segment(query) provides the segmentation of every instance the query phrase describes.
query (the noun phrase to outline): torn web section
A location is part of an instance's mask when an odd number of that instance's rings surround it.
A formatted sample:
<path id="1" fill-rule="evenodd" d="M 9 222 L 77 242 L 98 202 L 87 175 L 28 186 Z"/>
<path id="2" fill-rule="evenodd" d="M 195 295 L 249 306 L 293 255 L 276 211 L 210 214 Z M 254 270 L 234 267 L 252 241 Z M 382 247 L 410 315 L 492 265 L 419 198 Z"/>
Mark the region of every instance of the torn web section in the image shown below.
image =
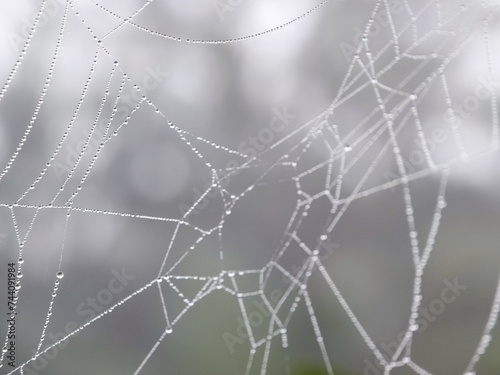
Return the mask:
<path id="1" fill-rule="evenodd" d="M 406 186 L 405 191 L 406 208 L 405 208 L 407 219 L 413 223 L 415 220 L 413 211 L 413 207 L 409 205 L 409 199 L 411 199 L 410 192 Z M 410 228 L 410 235 L 412 246 L 415 249 L 414 256 L 418 264 L 420 261 L 416 247 L 418 243 L 416 240 L 417 231 Z M 443 194 L 442 192 L 438 194 L 436 208 L 434 214 L 434 219 L 439 218 L 440 214 L 440 209 L 444 206 L 443 199 Z M 405 358 L 403 362 L 398 362 L 396 365 L 400 366 L 409 363 L 412 368 L 419 369 L 419 366 Z M 403 164 L 403 160 L 401 160 L 401 155 L 399 155 L 400 172 L 403 172 L 403 177 L 401 180 L 402 184 L 407 184 L 407 180 L 404 174 L 404 168 L 400 168 Z M 431 232 L 435 232 L 440 219 L 432 221 L 432 228 Z M 429 235 L 429 243 L 434 241 L 433 237 L 435 233 Z M 392 143 L 397 145 L 397 141 L 393 135 Z M 394 117 L 385 115 L 386 119 L 388 118 L 392 121 Z M 419 327 L 411 325 L 412 331 Z M 416 99 L 413 95 L 409 94 L 412 100 Z M 426 253 L 428 252 L 429 246 L 426 246 Z M 350 203 L 351 198 L 349 198 L 346 203 Z M 361 197 L 369 192 L 360 194 Z M 457 135 L 457 139 L 459 140 L 461 136 Z M 371 82 L 373 83 L 378 85 L 377 82 Z M 383 189 L 383 185 L 379 188 Z M 420 264 L 423 265 L 424 261 Z M 419 371 L 424 371 L 420 369 Z"/>

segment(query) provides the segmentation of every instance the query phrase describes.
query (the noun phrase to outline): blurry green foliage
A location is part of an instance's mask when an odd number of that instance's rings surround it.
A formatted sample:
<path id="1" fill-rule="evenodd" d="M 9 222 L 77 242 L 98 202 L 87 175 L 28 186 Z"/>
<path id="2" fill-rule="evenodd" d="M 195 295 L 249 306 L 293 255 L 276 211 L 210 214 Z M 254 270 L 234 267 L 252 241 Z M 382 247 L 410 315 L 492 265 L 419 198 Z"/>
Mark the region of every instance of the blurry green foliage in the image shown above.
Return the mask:
<path id="1" fill-rule="evenodd" d="M 293 369 L 291 374 L 294 375 L 329 375 L 329 374 L 325 367 L 321 365 L 315 364 L 303 364 L 298 366 Z M 346 372 L 339 370 L 334 367 L 333 370 L 335 375 L 351 375 Z"/>

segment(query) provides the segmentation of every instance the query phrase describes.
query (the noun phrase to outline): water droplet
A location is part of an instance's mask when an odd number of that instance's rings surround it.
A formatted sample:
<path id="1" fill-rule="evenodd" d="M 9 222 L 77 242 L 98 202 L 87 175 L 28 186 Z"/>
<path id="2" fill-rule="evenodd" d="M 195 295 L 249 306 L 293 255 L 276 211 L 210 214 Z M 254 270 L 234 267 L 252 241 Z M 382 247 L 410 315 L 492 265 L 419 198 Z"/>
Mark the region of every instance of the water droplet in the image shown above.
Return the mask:
<path id="1" fill-rule="evenodd" d="M 18 260 L 19 265 L 20 264 L 23 264 L 24 262 L 24 260 L 21 256 Z"/>
<path id="2" fill-rule="evenodd" d="M 58 279 L 62 279 L 64 277 L 64 273 L 62 271 L 58 271 L 60 272 L 57 272 L 56 276 Z"/>
<path id="3" fill-rule="evenodd" d="M 352 146 L 349 144 L 348 144 L 344 146 L 344 151 L 348 152 L 352 150 Z"/>
<path id="4" fill-rule="evenodd" d="M 445 208 L 447 204 L 446 201 L 445 201 L 441 199 L 438 203 L 438 207 L 441 208 Z"/>
<path id="5" fill-rule="evenodd" d="M 326 235 L 321 235 L 320 238 L 321 241 L 323 241 L 327 240 L 328 236 Z"/>

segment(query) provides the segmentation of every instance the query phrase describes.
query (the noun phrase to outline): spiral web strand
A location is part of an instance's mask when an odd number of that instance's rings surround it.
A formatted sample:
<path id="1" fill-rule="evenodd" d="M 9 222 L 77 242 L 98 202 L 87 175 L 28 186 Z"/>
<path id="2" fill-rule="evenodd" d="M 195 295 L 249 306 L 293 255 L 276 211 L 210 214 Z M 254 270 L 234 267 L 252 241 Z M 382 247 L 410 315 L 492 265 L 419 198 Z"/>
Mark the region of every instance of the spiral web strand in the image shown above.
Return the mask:
<path id="1" fill-rule="evenodd" d="M 432 374 L 431 370 L 412 356 L 412 344 L 419 328 L 420 310 L 424 298 L 422 284 L 446 212 L 447 188 L 456 167 L 498 152 L 500 129 L 495 78 L 499 78 L 491 30 L 499 11 L 492 3 L 465 2 L 451 13 L 443 11 L 444 1 L 432 0 L 416 5 L 408 0 L 402 2 L 403 14 L 407 23 L 398 23 L 388 0 L 377 0 L 350 61 L 336 96 L 323 112 L 288 133 L 254 156 L 198 136 L 171 121 L 167 113 L 144 94 L 123 121 L 117 115 L 120 101 L 129 87 L 140 89 L 106 47 L 106 39 L 129 26 L 151 37 L 188 44 L 232 44 L 265 37 L 274 32 L 286 33 L 289 26 L 325 9 L 330 1 L 323 1 L 291 20 L 271 29 L 225 40 L 188 39 L 163 33 L 134 20 L 156 0 L 148 0 L 127 17 L 95 0 L 67 1 L 61 17 L 50 21 L 59 27 L 48 70 L 30 119 L 13 152 L 1 165 L 0 186 L 5 183 L 29 145 L 41 117 L 60 62 L 60 53 L 68 44 L 68 23 L 78 24 L 94 42 L 94 53 L 70 118 L 52 152 L 28 187 L 17 191 L 15 199 L 1 202 L 0 209 L 8 211 L 12 225 L 3 231 L 14 231 L 17 243 L 17 298 L 15 310 L 23 299 L 23 269 L 27 264 L 22 253 L 45 212 L 65 212 L 63 235 L 58 254 L 56 272 L 52 276 L 52 290 L 39 336 L 31 356 L 25 357 L 13 370 L 6 366 L 6 348 L 0 358 L 4 374 L 23 374 L 37 358 L 121 309 L 142 295 L 153 292 L 161 305 L 165 325 L 157 329 L 157 337 L 144 356 L 129 373 L 144 374 L 151 359 L 176 330 L 183 331 L 182 318 L 214 293 L 226 293 L 236 301 L 248 336 L 249 348 L 247 360 L 240 370 L 245 374 L 269 374 L 269 364 L 277 347 L 286 351 L 290 344 L 289 332 L 297 309 L 305 308 L 325 370 L 329 374 L 336 374 L 327 337 L 337 327 L 321 324 L 312 294 L 311 279 L 315 276 L 322 279 L 385 375 L 404 367 L 420 374 Z M 413 267 L 412 298 L 405 331 L 392 356 L 384 354 L 343 291 L 325 259 L 324 241 L 331 236 L 353 205 L 394 188 L 403 205 L 408 245 L 404 245 Z M 173 228 L 155 277 L 54 343 L 47 343 L 47 332 L 61 303 L 58 292 L 69 277 L 65 269 L 68 229 L 75 215 L 98 216 L 169 225 Z M 148 108 L 153 110 L 155 118 L 201 163 L 211 177 L 209 187 L 182 215 L 154 216 L 87 207 L 79 201 L 99 159 L 133 122 L 138 113 Z M 222 245 L 225 228 L 238 204 L 256 192 L 277 184 L 289 184 L 295 189 L 296 202 L 279 244 L 268 251 L 269 257 L 262 268 L 232 269 L 226 266 L 227 249 Z M 489 93 L 488 141 L 478 147 L 470 147 L 458 122 L 449 68 L 474 42 L 479 40 L 485 52 Z M 32 195 L 40 190 L 78 123 L 89 120 L 82 117 L 83 107 L 93 107 L 93 114 L 83 146 L 66 176 L 41 204 Z M 440 104 L 450 120 L 446 125 L 454 146 L 454 154 L 444 159 L 436 156 L 428 142 L 429 127 L 421 108 L 431 95 L 441 99 Z M 438 179 L 440 188 L 431 197 L 434 207 L 427 235 L 418 228 L 413 184 L 424 179 Z M 186 274 L 177 270 L 193 253 L 201 252 L 210 238 L 217 238 L 219 272 L 209 275 Z M 500 279 L 481 337 L 463 374 L 472 374 L 492 340 L 500 308 Z M 7 100 L 19 76 L 25 56 L 31 51 L 47 1 L 43 0 L 19 56 L 0 91 L 0 100 Z M 425 164 L 418 170 L 409 170 L 401 134 L 411 128 L 424 155 Z M 218 218 L 209 225 L 198 223 L 196 213 L 206 198 L 214 192 L 221 197 L 223 208 Z M 374 105 L 358 122 L 346 124 L 340 114 L 359 95 L 369 95 Z M 119 23 L 101 37 L 80 9 L 83 2 Z M 270 314 L 265 336 L 255 332 L 246 301 L 260 299 Z M 314 241 L 302 237 L 302 229 L 316 213 L 318 203 L 329 208 Z M 396 165 L 395 177 L 386 182 L 370 183 L 379 173 L 380 162 L 389 155 Z M 213 150 L 241 160 L 240 165 L 228 170 L 218 168 L 209 155 Z M 380 14 L 387 20 L 385 44 L 374 44 L 370 35 Z M 231 188 L 232 177 L 247 171 L 254 171 L 257 177 L 238 192 Z M 268 287 L 276 276 L 287 280 L 286 288 L 277 303 L 272 302 Z M 102 138 L 90 158 L 85 157 L 100 120 L 105 122 Z M 177 285 L 187 280 L 197 280 L 202 285 L 194 296 L 189 296 Z M 396 82 L 385 78 L 408 61 L 414 69 Z M 173 312 L 165 291 L 168 286 L 183 302 L 183 309 Z M 18 223 L 18 209 L 26 209 L 33 213 L 24 235 Z M 422 32 L 418 22 L 430 12 L 437 16 L 433 30 Z M 293 251 L 300 251 L 302 261 L 298 270 L 292 270 L 284 259 Z M 241 280 L 247 276 L 259 279 L 255 291 L 244 288 Z M 324 176 L 316 192 L 306 186 L 310 178 L 316 179 L 319 171 Z M 185 230 L 193 231 L 195 239 L 187 246 L 178 239 Z M 95 75 L 105 71 L 105 85 L 97 85 Z M 89 94 L 100 91 L 100 103 L 91 102 Z M 311 163 L 310 155 L 320 153 L 323 159 Z M 353 185 L 351 173 L 363 170 Z M 180 245 L 183 253 L 175 259 L 173 254 Z M 277 171 L 284 172 L 285 177 L 271 178 Z M 112 103 L 110 112 L 106 110 L 106 103 Z M 10 340 L 5 335 L 5 349 Z M 428 46 L 436 38 L 439 42 Z"/>

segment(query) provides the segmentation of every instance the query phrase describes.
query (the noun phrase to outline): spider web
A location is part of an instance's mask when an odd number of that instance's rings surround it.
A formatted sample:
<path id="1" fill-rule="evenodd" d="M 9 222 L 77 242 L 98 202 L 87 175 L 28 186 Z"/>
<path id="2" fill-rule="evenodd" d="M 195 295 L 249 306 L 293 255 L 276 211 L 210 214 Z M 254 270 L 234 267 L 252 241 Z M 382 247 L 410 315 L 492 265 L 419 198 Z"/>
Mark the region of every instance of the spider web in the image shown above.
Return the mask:
<path id="1" fill-rule="evenodd" d="M 497 94 L 498 62 L 494 31 L 499 6 L 492 2 L 400 1 L 379 0 L 362 6 L 371 10 L 358 42 L 343 48 L 350 59 L 330 104 L 310 120 L 289 127 L 263 149 L 251 154 L 194 132 L 192 127 L 170 119 L 169 111 L 148 96 L 106 42 L 127 29 L 158 41 L 190 46 L 250 43 L 291 30 L 292 25 L 328 10 L 332 2 L 323 1 L 278 26 L 232 38 L 190 39 L 161 32 L 163 25 L 149 25 L 144 14 L 159 1 L 149 0 L 136 8 L 130 3 L 118 6 L 108 1 L 67 1 L 45 27 L 39 26 L 50 2 L 42 0 L 19 54 L 0 92 L 3 121 L 9 124 L 8 151 L 3 153 L 0 176 L 2 232 L 14 234 L 14 241 L 2 241 L 2 269 L 15 258 L 17 272 L 15 308 L 18 330 L 16 366 L 8 367 L 9 330 L 4 320 L 1 328 L 7 332 L 0 362 L 5 374 L 62 373 L 96 373 L 87 369 L 75 370 L 76 356 L 98 357 L 89 344 L 102 340 L 101 330 L 123 333 L 114 339 L 135 341 L 129 358 L 111 352 L 106 358 L 106 373 L 158 373 L 162 367 L 169 373 L 182 373 L 183 365 L 171 363 L 180 352 L 167 343 L 181 341 L 181 335 L 203 336 L 226 308 L 220 301 L 207 308 L 209 298 L 228 297 L 241 318 L 238 335 L 232 322 L 213 329 L 233 329 L 234 336 L 220 333 L 217 340 L 242 351 L 231 356 L 236 373 L 255 374 L 293 373 L 293 357 L 300 351 L 301 327 L 309 326 L 314 342 L 310 347 L 326 374 L 340 373 L 339 356 L 348 346 L 355 355 L 341 365 L 360 374 L 370 357 L 372 373 L 474 373 L 491 344 L 500 309 L 500 283 L 497 258 L 489 263 L 496 271 L 495 286 L 484 293 L 489 307 L 480 313 L 474 342 L 453 366 L 441 367 L 418 352 L 427 274 L 441 239 L 438 235 L 445 220 L 450 182 L 468 166 L 484 163 L 487 173 L 496 174 L 491 158 L 498 154 L 500 135 Z M 112 169 L 121 149 L 147 148 L 160 134 L 177 153 L 159 155 L 160 165 L 172 157 L 180 168 L 196 164 L 205 184 L 197 197 L 165 207 L 128 205 L 101 186 L 99 181 L 122 181 Z M 81 238 L 95 231 L 102 234 L 93 242 L 95 247 L 117 226 L 125 227 L 134 250 L 121 252 L 119 243 L 107 243 L 113 251 L 91 256 L 104 263 L 108 255 L 118 270 L 127 262 L 115 261 L 141 252 L 142 262 L 130 284 L 105 307 L 94 311 L 67 333 L 61 324 L 74 319 L 66 312 L 87 295 L 84 290 L 112 289 L 109 278 L 93 283 L 92 267 L 76 266 L 93 248 Z M 383 273 L 405 270 L 407 281 L 398 304 L 404 319 L 395 323 L 391 335 L 403 328 L 390 353 L 383 349 L 375 320 L 385 327 L 383 312 L 392 310 L 396 305 L 367 314 L 357 291 L 386 278 Z M 392 234 L 396 245 L 377 245 L 353 264 L 343 247 L 356 254 L 358 245 L 349 247 L 349 226 L 364 221 L 360 210 L 371 219 L 366 230 L 383 232 L 375 214 L 378 201 L 388 205 L 391 230 L 381 235 L 389 241 Z M 477 52 L 483 64 L 471 74 L 482 78 L 488 99 L 479 99 L 469 92 L 460 94 L 456 81 L 458 61 Z M 362 263 L 377 260 L 375 253 L 401 261 L 393 268 L 379 268 L 366 285 L 353 274 L 364 273 Z M 266 215 L 280 214 L 286 219 L 265 233 Z M 78 48 L 93 57 L 70 66 L 66 56 L 79 53 Z M 123 100 L 131 92 L 140 98 L 120 117 Z M 37 48 L 50 49 L 51 57 L 36 68 Z M 79 139 L 81 145 L 67 166 L 64 151 Z M 205 319 L 196 327 L 182 322 L 201 310 Z M 462 98 L 478 107 L 463 115 L 456 105 Z M 147 338 L 131 328 L 143 319 Z M 37 370 L 40 358 L 51 359 L 50 367 Z M 19 94 L 27 81 L 35 93 Z M 337 306 L 327 313 L 322 306 L 328 302 Z M 382 246 L 397 247 L 397 252 L 385 253 Z M 161 174 L 145 184 L 162 183 Z M 65 174 L 52 173 L 64 164 Z M 432 135 L 447 142 L 430 141 Z M 77 87 L 77 97 L 67 87 Z"/>

